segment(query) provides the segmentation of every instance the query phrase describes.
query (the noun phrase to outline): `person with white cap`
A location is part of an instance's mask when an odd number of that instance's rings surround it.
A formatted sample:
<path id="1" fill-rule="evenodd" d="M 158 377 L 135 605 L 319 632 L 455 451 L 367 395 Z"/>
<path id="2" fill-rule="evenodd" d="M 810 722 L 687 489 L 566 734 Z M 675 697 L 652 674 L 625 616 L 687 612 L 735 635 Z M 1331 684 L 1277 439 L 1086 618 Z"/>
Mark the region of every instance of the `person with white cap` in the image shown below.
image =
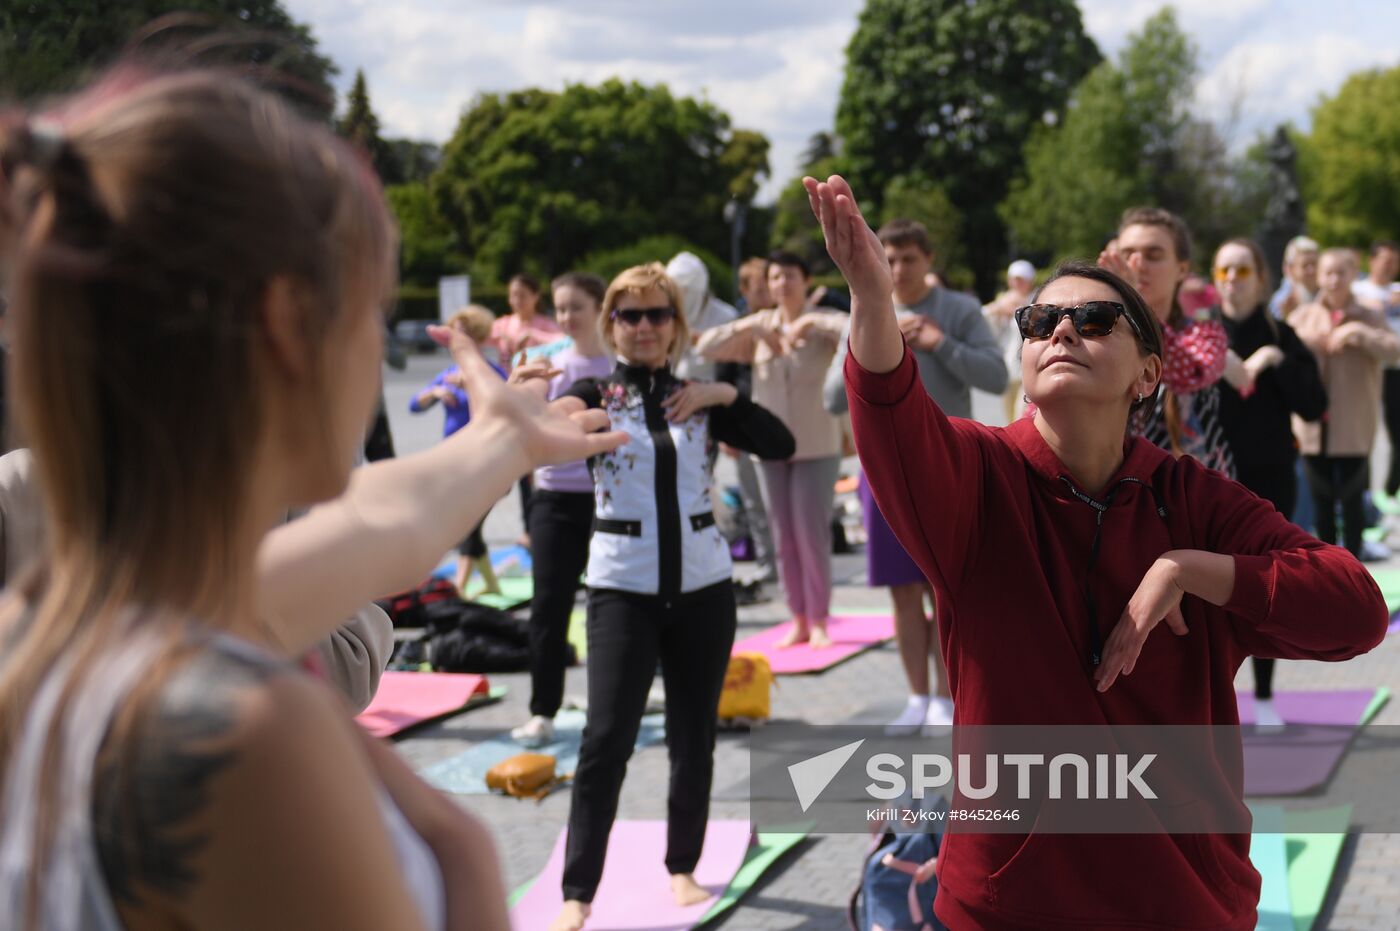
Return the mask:
<path id="1" fill-rule="evenodd" d="M 1014 311 L 1027 303 L 1035 282 L 1036 270 L 1030 261 L 1019 259 L 1011 263 L 1007 271 L 1007 288 L 990 303 L 983 307 L 983 313 L 1002 347 L 1009 378 L 1003 397 L 1007 423 L 1014 421 L 1019 411 L 1022 391 L 1020 358 L 1021 340 L 1018 330 L 1013 324 Z"/>
<path id="2" fill-rule="evenodd" d="M 675 375 L 680 379 L 715 381 L 715 362 L 703 358 L 695 351 L 693 343 L 701 332 L 737 319 L 740 313 L 734 306 L 718 298 L 711 292 L 709 271 L 702 260 L 691 252 L 683 251 L 674 256 L 666 266 L 666 274 L 680 287 L 685 316 L 690 329 L 692 344 L 686 347 L 682 356 L 675 368 Z"/>

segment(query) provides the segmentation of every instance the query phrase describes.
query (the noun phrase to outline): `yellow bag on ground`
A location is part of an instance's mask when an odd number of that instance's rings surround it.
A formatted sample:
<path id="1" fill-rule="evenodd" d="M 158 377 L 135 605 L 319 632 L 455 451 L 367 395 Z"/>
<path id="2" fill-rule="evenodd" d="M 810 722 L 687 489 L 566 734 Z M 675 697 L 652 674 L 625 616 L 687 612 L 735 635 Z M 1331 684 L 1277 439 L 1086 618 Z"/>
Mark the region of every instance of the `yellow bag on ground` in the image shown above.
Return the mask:
<path id="1" fill-rule="evenodd" d="M 551 755 L 532 753 L 520 753 L 498 763 L 489 769 L 486 775 L 487 788 L 502 791 L 513 797 L 524 798 L 539 798 L 548 793 L 555 781 L 556 758 Z"/>
<path id="2" fill-rule="evenodd" d="M 738 653 L 730 658 L 719 703 L 718 716 L 721 721 L 741 718 L 757 721 L 769 719 L 771 712 L 771 690 L 774 679 L 767 657 L 760 653 Z"/>

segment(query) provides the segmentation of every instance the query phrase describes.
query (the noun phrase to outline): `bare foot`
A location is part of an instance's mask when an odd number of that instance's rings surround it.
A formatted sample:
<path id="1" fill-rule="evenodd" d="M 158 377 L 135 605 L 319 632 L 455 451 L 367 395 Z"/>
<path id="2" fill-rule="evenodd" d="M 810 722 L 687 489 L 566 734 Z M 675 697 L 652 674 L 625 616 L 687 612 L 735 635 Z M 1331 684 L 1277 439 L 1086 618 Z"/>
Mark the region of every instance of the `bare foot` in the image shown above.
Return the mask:
<path id="1" fill-rule="evenodd" d="M 826 625 L 824 622 L 813 622 L 812 627 L 809 644 L 812 649 L 823 649 L 831 646 L 832 642 L 827 632 Z"/>
<path id="2" fill-rule="evenodd" d="M 795 645 L 808 642 L 810 635 L 810 631 L 806 622 L 794 621 L 790 630 L 774 644 L 775 649 L 786 649 Z"/>
<path id="3" fill-rule="evenodd" d="M 549 931 L 581 931 L 591 911 L 591 905 L 574 900 L 569 900 L 564 903 L 559 913 L 549 926 Z"/>
<path id="4" fill-rule="evenodd" d="M 684 907 L 697 904 L 711 898 L 711 893 L 697 884 L 692 874 L 673 874 L 670 879 L 673 896 L 677 906 Z"/>

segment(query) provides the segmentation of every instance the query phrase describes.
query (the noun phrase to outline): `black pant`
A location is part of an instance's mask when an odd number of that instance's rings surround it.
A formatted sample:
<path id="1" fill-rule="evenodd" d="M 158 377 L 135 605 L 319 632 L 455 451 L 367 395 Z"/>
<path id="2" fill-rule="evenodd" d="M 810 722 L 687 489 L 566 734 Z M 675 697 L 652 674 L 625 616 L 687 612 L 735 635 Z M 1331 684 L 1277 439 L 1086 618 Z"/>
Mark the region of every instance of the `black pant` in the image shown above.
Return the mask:
<path id="1" fill-rule="evenodd" d="M 718 705 L 736 629 L 736 611 L 731 581 L 726 580 L 703 589 L 667 599 L 607 589 L 590 589 L 588 612 L 588 716 L 574 781 L 562 886 L 565 899 L 591 902 L 602 874 L 608 839 L 628 761 L 632 754 L 646 700 L 659 658 L 666 693 L 665 722 L 670 764 L 666 869 L 673 874 L 693 872 L 700 856 L 708 820 Z"/>
<path id="2" fill-rule="evenodd" d="M 1391 447 L 1389 467 L 1384 488 L 1387 494 L 1393 497 L 1400 491 L 1400 369 L 1385 369 L 1383 379 L 1383 420 Z"/>
<path id="3" fill-rule="evenodd" d="M 529 621 L 531 687 L 530 714 L 553 718 L 558 712 L 562 701 L 568 653 L 568 629 L 575 598 L 588 557 L 594 506 L 593 493 L 570 493 L 538 489 L 532 494 L 527 527 L 531 540 L 532 573 L 534 584 Z"/>
<path id="4" fill-rule="evenodd" d="M 1237 466 L 1238 481 L 1262 498 L 1271 502 L 1285 518 L 1290 518 L 1297 500 L 1297 482 L 1294 464 L 1290 462 L 1282 465 L 1249 467 Z M 1259 700 L 1272 698 L 1272 684 L 1275 662 L 1272 658 L 1252 657 L 1255 685 L 1255 695 Z"/>
<path id="5" fill-rule="evenodd" d="M 483 533 L 484 519 L 482 523 L 478 523 L 472 530 L 458 545 L 458 553 L 462 556 L 474 559 L 480 559 L 488 555 L 488 549 L 484 539 Z"/>
<path id="6" fill-rule="evenodd" d="M 1359 456 L 1306 456 L 1305 466 L 1315 509 L 1316 532 L 1319 539 L 1330 544 L 1337 543 L 1336 506 L 1339 500 L 1342 506 L 1344 547 L 1359 557 L 1365 523 L 1364 494 L 1367 482 L 1367 459 Z"/>

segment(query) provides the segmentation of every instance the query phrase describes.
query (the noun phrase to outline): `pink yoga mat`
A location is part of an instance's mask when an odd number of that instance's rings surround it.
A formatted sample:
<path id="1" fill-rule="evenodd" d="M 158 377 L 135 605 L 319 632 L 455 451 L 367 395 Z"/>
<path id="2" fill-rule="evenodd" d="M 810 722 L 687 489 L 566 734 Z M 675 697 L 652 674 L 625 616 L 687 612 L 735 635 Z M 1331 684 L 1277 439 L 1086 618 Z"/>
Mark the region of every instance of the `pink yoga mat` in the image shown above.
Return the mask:
<path id="1" fill-rule="evenodd" d="M 708 826 L 703 853 L 694 875 L 699 885 L 713 892 L 715 896 L 689 908 L 678 908 L 671 898 L 668 873 L 665 867 L 666 825 L 664 821 L 617 821 L 611 831 L 606 863 L 586 927 L 590 931 L 679 931 L 693 927 L 712 907 L 742 866 L 753 833 L 747 821 L 711 821 Z M 567 832 L 561 831 L 549 860 L 535 882 L 510 911 L 514 931 L 537 931 L 547 928 L 563 904 L 561 885 Z"/>
<path id="2" fill-rule="evenodd" d="M 1329 781 L 1346 752 L 1355 730 L 1375 695 L 1375 690 L 1346 690 L 1342 691 L 1280 692 L 1275 694 L 1274 705 L 1288 726 L 1278 732 L 1259 732 L 1247 727 L 1243 733 L 1244 765 L 1244 787 L 1246 796 L 1293 796 L 1316 791 Z M 1237 694 L 1242 725 L 1255 724 L 1254 696 L 1246 691 Z"/>
<path id="3" fill-rule="evenodd" d="M 791 622 L 785 622 L 736 642 L 733 648 L 733 653 L 756 652 L 766 656 L 775 675 L 810 673 L 822 671 L 872 646 L 894 637 L 893 619 L 887 615 L 835 616 L 829 619 L 827 631 L 832 641 L 831 646 L 816 650 L 803 643 L 784 649 L 776 649 L 775 644 L 791 629 Z"/>
<path id="4" fill-rule="evenodd" d="M 386 671 L 382 677 L 375 697 L 368 708 L 357 717 L 357 721 L 374 736 L 387 737 L 414 725 L 442 716 L 462 708 L 474 697 L 488 694 L 488 682 L 485 676 L 468 674 L 430 673 Z"/>

